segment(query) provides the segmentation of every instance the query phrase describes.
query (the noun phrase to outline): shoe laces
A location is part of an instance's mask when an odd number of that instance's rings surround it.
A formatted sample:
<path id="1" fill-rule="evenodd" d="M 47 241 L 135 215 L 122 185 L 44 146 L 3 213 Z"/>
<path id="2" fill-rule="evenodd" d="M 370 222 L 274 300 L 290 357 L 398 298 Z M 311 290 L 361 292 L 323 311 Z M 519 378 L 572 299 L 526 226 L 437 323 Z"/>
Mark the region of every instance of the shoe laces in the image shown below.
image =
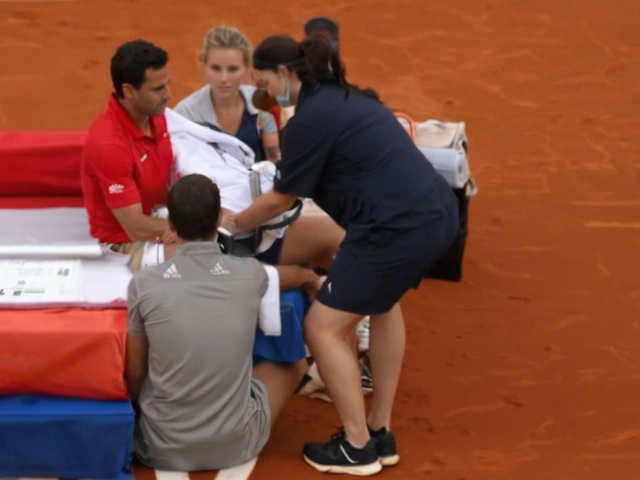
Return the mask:
<path id="1" fill-rule="evenodd" d="M 332 442 L 338 440 L 339 438 L 340 442 L 346 438 L 346 434 L 345 430 L 343 426 L 335 426 L 333 427 L 337 430 L 333 435 L 332 433 L 331 440 Z"/>

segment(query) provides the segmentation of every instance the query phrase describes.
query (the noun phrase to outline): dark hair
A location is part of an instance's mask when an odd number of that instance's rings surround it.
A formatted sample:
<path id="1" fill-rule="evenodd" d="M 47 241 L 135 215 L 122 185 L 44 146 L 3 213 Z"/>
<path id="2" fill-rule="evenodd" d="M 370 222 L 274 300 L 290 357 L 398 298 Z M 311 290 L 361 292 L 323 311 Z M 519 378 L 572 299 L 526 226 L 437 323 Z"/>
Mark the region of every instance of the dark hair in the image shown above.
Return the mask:
<path id="1" fill-rule="evenodd" d="M 319 34 L 327 36 L 331 47 L 334 52 L 339 54 L 339 27 L 338 23 L 330 18 L 323 16 L 310 18 L 304 25 L 304 33 L 306 37 L 310 37 L 316 34 Z"/>
<path id="2" fill-rule="evenodd" d="M 221 204 L 219 188 L 210 178 L 200 174 L 189 174 L 181 178 L 174 184 L 169 193 L 168 205 L 169 219 L 179 237 L 188 241 L 211 240 L 215 236 L 221 209 Z"/>
<path id="3" fill-rule="evenodd" d="M 149 42 L 139 39 L 122 44 L 116 51 L 111 60 L 110 68 L 112 81 L 113 86 L 118 97 L 123 98 L 123 92 L 122 88 L 123 84 L 131 84 L 135 89 L 139 89 L 145 79 L 145 73 L 148 68 L 156 70 L 165 67 L 168 61 L 168 55 L 166 51 Z"/>
<path id="4" fill-rule="evenodd" d="M 296 42 L 292 37 L 284 35 L 269 36 L 259 44 L 253 54 L 253 68 L 277 71 L 279 65 L 285 66 L 294 71 L 305 86 L 314 86 L 325 80 L 334 80 L 346 90 L 345 98 L 347 98 L 350 92 L 356 91 L 380 101 L 378 93 L 369 88 L 362 89 L 355 85 L 348 83 L 346 79 L 346 68 L 340 59 L 339 54 L 332 49 L 328 38 L 324 35 L 314 35 L 304 39 L 300 42 Z"/>

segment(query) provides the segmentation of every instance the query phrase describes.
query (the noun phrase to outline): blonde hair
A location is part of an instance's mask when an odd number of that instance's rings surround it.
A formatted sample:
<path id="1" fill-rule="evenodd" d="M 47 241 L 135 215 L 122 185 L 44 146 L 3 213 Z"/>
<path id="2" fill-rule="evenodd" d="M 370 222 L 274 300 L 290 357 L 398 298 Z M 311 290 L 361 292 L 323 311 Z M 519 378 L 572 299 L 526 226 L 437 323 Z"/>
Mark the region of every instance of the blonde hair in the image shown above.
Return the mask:
<path id="1" fill-rule="evenodd" d="M 250 67 L 252 51 L 252 47 L 247 37 L 239 29 L 224 25 L 220 25 L 210 29 L 206 34 L 202 44 L 201 51 L 199 57 L 199 61 L 203 64 L 205 63 L 209 52 L 212 48 L 217 48 L 236 49 L 241 51 L 245 65 Z"/>

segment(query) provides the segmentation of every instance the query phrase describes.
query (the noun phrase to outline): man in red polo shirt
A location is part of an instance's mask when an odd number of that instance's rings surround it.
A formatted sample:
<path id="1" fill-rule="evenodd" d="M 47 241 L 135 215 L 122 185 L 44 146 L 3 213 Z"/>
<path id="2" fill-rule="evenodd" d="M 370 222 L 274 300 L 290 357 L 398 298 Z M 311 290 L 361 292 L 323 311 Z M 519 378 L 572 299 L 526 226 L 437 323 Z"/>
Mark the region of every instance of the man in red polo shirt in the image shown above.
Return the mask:
<path id="1" fill-rule="evenodd" d="M 110 244 L 112 250 L 131 256 L 131 270 L 138 270 L 145 241 L 155 239 L 169 244 L 176 238 L 170 233 L 167 220 L 151 216 L 155 205 L 166 204 L 168 182 L 173 156 L 165 118 L 163 114 L 171 95 L 169 88 L 170 78 L 167 67 L 168 55 L 164 50 L 142 39 L 122 44 L 111 59 L 111 78 L 115 90 L 105 110 L 97 116 L 89 130 L 81 161 L 82 188 L 89 219 L 91 235 L 102 243 Z"/>

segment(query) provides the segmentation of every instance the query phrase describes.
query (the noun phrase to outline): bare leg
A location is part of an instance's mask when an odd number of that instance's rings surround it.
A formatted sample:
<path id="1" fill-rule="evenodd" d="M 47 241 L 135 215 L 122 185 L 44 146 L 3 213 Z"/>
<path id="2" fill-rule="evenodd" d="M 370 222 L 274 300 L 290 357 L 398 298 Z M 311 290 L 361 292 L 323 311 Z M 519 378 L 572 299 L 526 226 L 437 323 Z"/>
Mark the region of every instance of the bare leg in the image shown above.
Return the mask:
<path id="1" fill-rule="evenodd" d="M 283 240 L 283 244 L 279 263 L 287 265 L 310 265 L 328 270 L 339 247 L 345 235 L 345 231 L 328 216 L 301 216 L 288 227 Z"/>
<path id="2" fill-rule="evenodd" d="M 308 365 L 306 359 L 302 359 L 292 364 L 282 364 L 265 361 L 260 363 L 253 368 L 253 377 L 259 380 L 265 385 L 268 395 L 271 412 L 272 424 L 275 422 L 293 396 L 304 375 L 308 369 Z"/>
<path id="3" fill-rule="evenodd" d="M 371 407 L 368 417 L 368 424 L 374 431 L 384 427 L 389 431 L 393 405 L 401 370 L 405 348 L 406 339 L 403 315 L 399 304 L 395 304 L 390 311 L 384 314 L 370 316 L 370 348 L 369 353 L 374 389 Z"/>
<path id="4" fill-rule="evenodd" d="M 352 335 L 361 316 L 334 309 L 315 301 L 312 305 L 305 319 L 305 338 L 308 346 L 316 362 L 321 377 L 324 382 L 335 405 L 345 430 L 347 439 L 351 445 L 357 448 L 363 447 L 370 438 L 366 423 L 364 399 L 362 394 L 360 370 L 353 347 Z"/>

